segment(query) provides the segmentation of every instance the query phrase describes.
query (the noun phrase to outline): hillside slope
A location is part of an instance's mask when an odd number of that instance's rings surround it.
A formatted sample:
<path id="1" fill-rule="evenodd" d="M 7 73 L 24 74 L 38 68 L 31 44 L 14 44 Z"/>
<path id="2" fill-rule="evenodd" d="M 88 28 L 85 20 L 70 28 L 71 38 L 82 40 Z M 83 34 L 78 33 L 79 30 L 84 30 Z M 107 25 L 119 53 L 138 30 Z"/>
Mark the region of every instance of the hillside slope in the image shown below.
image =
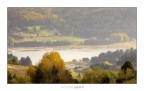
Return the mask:
<path id="1" fill-rule="evenodd" d="M 15 47 L 33 47 L 48 46 L 79 45 L 91 45 L 110 44 L 119 42 L 123 42 L 132 40 L 136 40 L 137 26 L 137 9 L 135 8 L 121 8 L 102 8 L 98 7 L 84 8 L 72 8 L 68 7 L 64 8 L 23 8 L 9 7 L 8 10 L 8 46 Z"/>
<path id="2" fill-rule="evenodd" d="M 31 28 L 31 26 L 41 26 L 35 29 L 40 28 L 43 30 L 50 31 L 57 34 L 65 35 L 69 35 L 81 37 L 88 37 L 95 36 L 99 37 L 101 36 L 103 37 L 108 35 L 112 33 L 123 32 L 127 34 L 131 37 L 137 38 L 136 37 L 136 30 L 137 12 L 136 8 L 70 8 L 66 7 L 68 8 L 8 8 L 8 35 L 11 35 L 11 33 L 20 31 L 23 32 L 27 30 L 26 28 Z"/>

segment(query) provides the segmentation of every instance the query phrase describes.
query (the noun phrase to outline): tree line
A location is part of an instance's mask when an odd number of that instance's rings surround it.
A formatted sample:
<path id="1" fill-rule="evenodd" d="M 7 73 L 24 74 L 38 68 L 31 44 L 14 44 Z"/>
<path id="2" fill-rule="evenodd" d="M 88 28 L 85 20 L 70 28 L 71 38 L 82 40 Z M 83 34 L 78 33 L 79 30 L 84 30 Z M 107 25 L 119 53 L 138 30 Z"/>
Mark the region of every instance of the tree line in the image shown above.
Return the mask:
<path id="1" fill-rule="evenodd" d="M 125 50 L 126 51 L 121 50 L 117 50 L 113 52 L 107 51 L 109 52 L 98 54 L 100 55 L 96 57 L 92 57 L 91 60 L 91 67 L 100 66 L 105 69 L 109 69 L 118 70 L 122 64 L 123 64 L 127 61 L 130 61 L 136 69 L 137 65 L 137 50 L 132 48 L 129 49 Z"/>
<path id="2" fill-rule="evenodd" d="M 63 59 L 61 57 L 59 53 L 57 52 L 52 51 L 52 52 L 48 53 L 50 52 L 45 53 L 38 64 L 34 66 L 29 66 L 29 68 L 27 71 L 27 75 L 25 76 L 20 77 L 8 71 L 8 83 L 36 83 L 34 84 L 43 83 L 52 83 L 50 84 L 57 83 L 77 83 L 75 84 L 82 83 L 86 84 L 89 83 L 101 84 L 106 83 L 136 83 L 137 77 L 137 73 L 135 68 L 132 63 L 132 61 L 128 61 L 127 59 L 123 59 L 122 65 L 120 65 L 120 69 L 117 71 L 112 70 L 108 69 L 104 69 L 104 68 L 98 65 L 95 65 L 87 70 L 82 74 L 78 74 L 77 77 L 81 79 L 78 79 L 74 78 L 70 70 L 67 69 Z M 86 58 L 84 58 L 85 61 L 89 60 Z M 135 49 L 131 49 L 128 51 L 133 50 Z M 118 52 L 120 52 L 119 50 Z"/>
<path id="3" fill-rule="evenodd" d="M 13 54 L 9 54 L 8 52 L 7 56 L 8 60 L 7 58 L 8 62 L 8 64 L 21 65 L 28 66 L 32 66 L 32 62 L 29 56 L 28 55 L 25 59 L 25 57 L 21 57 L 21 59 L 19 61 L 16 55 L 15 57 Z"/>

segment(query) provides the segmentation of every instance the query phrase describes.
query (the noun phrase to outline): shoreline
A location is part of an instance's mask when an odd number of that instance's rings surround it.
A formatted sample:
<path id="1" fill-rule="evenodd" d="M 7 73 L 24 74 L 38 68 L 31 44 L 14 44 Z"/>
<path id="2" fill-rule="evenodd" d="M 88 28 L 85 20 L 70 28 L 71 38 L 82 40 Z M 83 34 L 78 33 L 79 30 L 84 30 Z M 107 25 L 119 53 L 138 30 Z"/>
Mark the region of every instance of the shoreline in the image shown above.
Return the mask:
<path id="1" fill-rule="evenodd" d="M 108 48 L 106 49 L 111 48 L 118 48 L 119 49 L 124 48 L 128 49 L 129 48 L 136 48 L 134 49 L 138 48 L 136 46 L 136 41 L 131 41 L 133 42 L 129 42 L 117 43 L 109 45 L 77 45 L 65 46 L 61 46 L 47 47 L 18 47 L 8 48 L 8 52 L 12 52 L 23 51 L 37 51 L 48 50 L 52 51 L 57 50 L 61 50 L 76 49 L 99 49 Z"/>

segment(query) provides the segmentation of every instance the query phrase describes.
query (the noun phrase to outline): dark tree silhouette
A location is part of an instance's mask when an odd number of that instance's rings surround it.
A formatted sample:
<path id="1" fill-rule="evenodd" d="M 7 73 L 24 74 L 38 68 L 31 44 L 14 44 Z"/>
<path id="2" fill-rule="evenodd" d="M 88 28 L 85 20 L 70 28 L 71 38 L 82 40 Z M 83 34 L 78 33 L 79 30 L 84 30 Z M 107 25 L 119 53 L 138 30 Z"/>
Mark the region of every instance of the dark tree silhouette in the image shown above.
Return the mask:
<path id="1" fill-rule="evenodd" d="M 39 67 L 36 71 L 35 79 L 35 83 L 43 83 L 44 79 L 44 73 Z"/>
<path id="2" fill-rule="evenodd" d="M 58 70 L 54 65 L 52 68 L 52 74 L 51 72 L 52 76 L 52 83 L 58 83 L 60 79 L 59 78 L 58 74 L 59 74 Z"/>
<path id="3" fill-rule="evenodd" d="M 134 71 L 135 71 L 133 66 L 131 62 L 130 61 L 126 61 L 122 67 L 121 66 L 121 70 L 124 70 L 125 75 L 126 74 L 127 68 L 132 69 L 134 73 Z"/>
<path id="4" fill-rule="evenodd" d="M 31 66 L 32 64 L 32 62 L 29 56 L 25 57 L 27 58 L 21 57 L 21 58 L 19 62 L 21 65 L 27 66 Z"/>

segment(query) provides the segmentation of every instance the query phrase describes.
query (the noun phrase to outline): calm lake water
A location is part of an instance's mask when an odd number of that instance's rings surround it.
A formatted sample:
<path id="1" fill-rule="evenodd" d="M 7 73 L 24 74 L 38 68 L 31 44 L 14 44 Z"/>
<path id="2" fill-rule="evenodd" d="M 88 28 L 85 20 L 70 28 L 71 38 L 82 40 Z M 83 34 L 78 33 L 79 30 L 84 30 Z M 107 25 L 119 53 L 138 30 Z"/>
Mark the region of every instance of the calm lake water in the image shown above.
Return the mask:
<path id="1" fill-rule="evenodd" d="M 61 56 L 64 60 L 65 62 L 68 61 L 72 61 L 73 59 L 77 59 L 77 60 L 81 59 L 85 57 L 90 58 L 94 56 L 98 56 L 100 53 L 104 53 L 108 51 L 114 51 L 118 49 L 116 48 L 113 48 L 109 49 L 71 49 L 57 50 L 53 50 L 59 52 Z M 32 62 L 34 65 L 38 63 L 39 63 L 39 62 L 42 57 L 44 53 L 49 52 L 51 51 L 45 50 L 46 51 L 42 50 L 40 51 L 18 51 L 11 53 L 19 58 L 18 59 L 22 58 L 20 57 L 25 57 L 29 56 L 31 58 Z M 125 48 L 121 48 L 119 49 L 125 50 Z"/>

